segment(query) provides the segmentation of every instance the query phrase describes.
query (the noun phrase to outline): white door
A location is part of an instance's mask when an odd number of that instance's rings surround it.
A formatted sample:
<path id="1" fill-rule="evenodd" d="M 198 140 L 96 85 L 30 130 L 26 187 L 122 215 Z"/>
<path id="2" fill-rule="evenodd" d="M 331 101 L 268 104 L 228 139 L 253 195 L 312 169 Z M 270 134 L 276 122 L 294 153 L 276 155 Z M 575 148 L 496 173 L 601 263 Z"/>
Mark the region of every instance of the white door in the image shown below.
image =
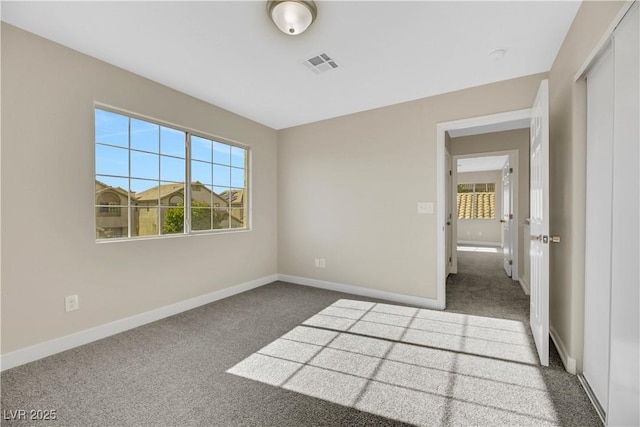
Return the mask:
<path id="1" fill-rule="evenodd" d="M 611 253 L 613 166 L 614 65 L 612 48 L 608 48 L 587 76 L 587 151 L 586 174 L 586 223 L 585 246 L 585 292 L 583 374 L 600 405 L 605 408 L 608 401 L 610 302 Z"/>
<path id="2" fill-rule="evenodd" d="M 512 197 L 512 182 L 510 174 L 510 163 L 508 160 L 502 170 L 502 218 L 500 221 L 503 227 L 503 263 L 504 269 L 508 277 L 512 277 L 513 243 L 513 232 Z"/>
<path id="3" fill-rule="evenodd" d="M 445 168 L 446 173 L 445 194 L 446 207 L 445 210 L 446 224 L 445 237 L 446 277 L 451 273 L 453 249 L 452 240 L 452 206 L 453 202 L 452 197 L 452 170 L 451 155 L 447 149 L 445 152 Z"/>
<path id="4" fill-rule="evenodd" d="M 636 1 L 614 33 L 614 119 L 612 215 L 611 288 L 610 301 L 611 311 L 610 326 L 610 361 L 607 424 L 611 426 L 640 426 L 640 324 L 640 287 L 638 281 L 640 274 L 640 228 L 639 224 L 640 208 L 638 186 L 640 179 L 640 127 L 639 123 L 640 111 L 640 7 Z"/>
<path id="5" fill-rule="evenodd" d="M 530 323 L 540 362 L 544 366 L 548 366 L 549 360 L 549 116 L 548 112 L 549 106 L 548 80 L 542 80 L 533 106 L 530 129 L 531 134 L 530 141 L 530 259 L 531 276 L 530 315 Z"/>

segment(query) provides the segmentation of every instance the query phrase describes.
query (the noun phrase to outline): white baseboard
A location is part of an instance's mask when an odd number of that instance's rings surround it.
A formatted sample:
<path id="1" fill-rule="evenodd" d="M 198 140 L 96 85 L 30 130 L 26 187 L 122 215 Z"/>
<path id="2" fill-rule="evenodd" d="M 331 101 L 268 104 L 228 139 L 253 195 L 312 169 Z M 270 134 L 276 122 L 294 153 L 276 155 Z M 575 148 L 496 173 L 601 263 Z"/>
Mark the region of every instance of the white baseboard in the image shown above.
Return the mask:
<path id="1" fill-rule="evenodd" d="M 569 356 L 568 352 L 565 346 L 554 327 L 550 325 L 549 329 L 551 337 L 558 351 L 566 371 L 572 374 L 576 375 L 577 372 L 576 359 Z"/>
<path id="2" fill-rule="evenodd" d="M 530 287 L 529 285 L 523 277 L 520 277 L 518 280 L 522 288 L 525 295 L 530 295 Z"/>
<path id="3" fill-rule="evenodd" d="M 0 360 L 0 371 L 12 368 L 76 347 L 140 326 L 225 298 L 268 284 L 278 280 L 278 274 L 268 276 L 223 289 L 139 314 L 48 341 L 1 355 Z"/>
<path id="4" fill-rule="evenodd" d="M 408 295 L 385 291 L 344 284 L 331 282 L 315 279 L 279 274 L 277 278 L 281 281 L 307 286 L 319 288 L 362 296 L 381 299 L 408 304 L 414 305 L 426 308 L 440 310 L 444 309 L 443 304 L 435 299 Z"/>

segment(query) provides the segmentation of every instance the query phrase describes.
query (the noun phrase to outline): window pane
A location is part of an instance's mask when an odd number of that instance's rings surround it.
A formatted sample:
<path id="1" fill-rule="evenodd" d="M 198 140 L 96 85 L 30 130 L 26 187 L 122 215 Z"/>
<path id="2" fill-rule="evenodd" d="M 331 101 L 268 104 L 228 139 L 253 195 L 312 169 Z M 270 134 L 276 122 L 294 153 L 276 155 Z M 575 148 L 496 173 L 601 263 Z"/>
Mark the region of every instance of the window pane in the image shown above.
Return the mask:
<path id="1" fill-rule="evenodd" d="M 230 190 L 232 190 L 228 187 L 212 187 L 214 192 L 213 197 L 214 202 L 213 207 L 228 207 Z"/>
<path id="2" fill-rule="evenodd" d="M 169 155 L 184 158 L 185 156 L 185 144 L 186 136 L 185 132 L 179 131 L 171 128 L 161 127 L 160 136 L 160 140 L 161 154 Z"/>
<path id="3" fill-rule="evenodd" d="M 495 192 L 481 192 L 476 194 L 476 217 L 480 219 L 495 219 Z"/>
<path id="4" fill-rule="evenodd" d="M 192 230 L 212 230 L 212 221 L 213 209 L 206 207 L 191 207 L 191 216 Z"/>
<path id="5" fill-rule="evenodd" d="M 246 224 L 244 216 L 244 210 L 242 209 L 232 209 L 231 212 L 231 217 L 230 228 L 245 228 Z"/>
<path id="6" fill-rule="evenodd" d="M 155 124 L 131 118 L 131 148 L 146 151 L 157 153 L 159 152 L 159 126 Z"/>
<path id="7" fill-rule="evenodd" d="M 212 167 L 211 163 L 207 163 L 199 161 L 193 160 L 191 168 L 191 182 L 195 183 L 198 182 L 204 184 L 212 185 Z"/>
<path id="8" fill-rule="evenodd" d="M 128 237 L 128 208 L 125 206 L 114 206 L 110 207 L 95 207 L 96 223 L 96 239 L 101 239 L 124 238 Z M 111 215 L 106 214 L 109 210 L 110 208 L 112 213 Z"/>
<path id="9" fill-rule="evenodd" d="M 458 193 L 473 193 L 474 189 L 474 184 L 458 184 Z"/>
<path id="10" fill-rule="evenodd" d="M 150 180 L 146 180 L 130 179 L 130 189 L 134 194 L 131 196 L 138 202 L 142 202 L 153 201 L 157 203 L 159 196 L 159 192 L 158 181 Z"/>
<path id="11" fill-rule="evenodd" d="M 128 178 L 117 178 L 104 176 L 96 176 L 95 184 L 96 204 L 104 204 L 99 201 L 100 195 L 109 192 L 121 195 L 121 200 L 125 200 L 125 202 L 120 204 L 127 205 L 127 201 Z"/>
<path id="12" fill-rule="evenodd" d="M 154 200 L 144 200 L 136 202 L 135 206 L 132 207 L 132 236 L 153 236 L 159 234 L 158 225 L 159 214 L 157 198 Z"/>
<path id="13" fill-rule="evenodd" d="M 245 169 L 231 168 L 231 186 L 237 188 L 243 188 L 246 186 L 245 179 Z"/>
<path id="14" fill-rule="evenodd" d="M 191 155 L 192 159 L 203 160 L 203 161 L 212 162 L 212 142 L 209 140 L 195 136 L 191 136 Z"/>
<path id="15" fill-rule="evenodd" d="M 471 219 L 472 217 L 473 197 L 473 193 L 458 193 L 457 197 L 458 215 L 458 219 Z"/>
<path id="16" fill-rule="evenodd" d="M 172 157 L 160 156 L 160 162 L 161 160 L 160 169 L 160 179 L 164 181 L 185 182 L 185 159 L 177 159 Z"/>
<path id="17" fill-rule="evenodd" d="M 176 195 L 184 201 L 184 183 L 177 183 L 161 182 L 159 191 L 160 195 L 160 204 L 163 206 L 172 206 L 171 202 L 177 200 Z"/>
<path id="18" fill-rule="evenodd" d="M 241 148 L 235 147 L 231 147 L 231 166 L 242 168 L 245 168 L 245 164 L 246 150 Z"/>
<path id="19" fill-rule="evenodd" d="M 172 206 L 170 207 L 177 206 L 184 206 L 184 195 L 180 192 L 181 193 L 177 193 L 170 196 L 168 196 L 168 201 L 167 206 Z"/>
<path id="20" fill-rule="evenodd" d="M 230 165 L 231 149 L 229 145 L 217 142 L 213 142 L 213 162 L 225 165 Z"/>
<path id="21" fill-rule="evenodd" d="M 155 154 L 144 153 L 135 151 L 131 151 L 131 176 L 136 178 L 159 179 L 159 156 Z"/>
<path id="22" fill-rule="evenodd" d="M 222 208 L 215 209 L 214 207 L 213 229 L 229 229 L 229 210 Z"/>
<path id="23" fill-rule="evenodd" d="M 110 206 L 126 206 L 130 203 L 126 192 L 117 190 L 110 187 L 105 188 L 96 192 L 96 206 L 101 206 L 107 208 Z M 111 209 L 107 209 L 100 212 L 104 213 L 116 213 Z"/>
<path id="24" fill-rule="evenodd" d="M 129 121 L 128 117 L 103 110 L 95 109 L 95 138 L 96 142 L 124 147 L 129 147 L 129 135 L 128 133 Z"/>
<path id="25" fill-rule="evenodd" d="M 126 226 L 126 216 L 127 206 L 120 206 L 115 203 L 111 204 L 96 206 L 96 225 L 104 227 L 112 227 L 118 223 L 122 223 L 121 218 L 124 217 L 124 226 Z M 113 218 L 118 219 L 114 222 Z"/>
<path id="26" fill-rule="evenodd" d="M 232 207 L 237 208 L 246 208 L 246 204 L 245 189 L 230 189 L 230 196 L 225 198 L 228 200 Z"/>
<path id="27" fill-rule="evenodd" d="M 162 225 L 161 230 L 161 234 L 171 234 L 184 233 L 184 207 L 162 207 L 161 210 Z"/>
<path id="28" fill-rule="evenodd" d="M 229 187 L 231 183 L 230 178 L 230 166 L 213 165 L 213 185 L 220 186 Z"/>
<path id="29" fill-rule="evenodd" d="M 206 186 L 202 184 L 191 184 L 191 206 L 203 206 L 210 207 L 212 203 L 212 198 L 213 194 L 210 186 Z"/>
<path id="30" fill-rule="evenodd" d="M 96 144 L 95 150 L 96 174 L 105 175 L 114 175 L 127 177 L 129 173 L 128 154 L 128 150 L 126 149 L 112 147 Z"/>

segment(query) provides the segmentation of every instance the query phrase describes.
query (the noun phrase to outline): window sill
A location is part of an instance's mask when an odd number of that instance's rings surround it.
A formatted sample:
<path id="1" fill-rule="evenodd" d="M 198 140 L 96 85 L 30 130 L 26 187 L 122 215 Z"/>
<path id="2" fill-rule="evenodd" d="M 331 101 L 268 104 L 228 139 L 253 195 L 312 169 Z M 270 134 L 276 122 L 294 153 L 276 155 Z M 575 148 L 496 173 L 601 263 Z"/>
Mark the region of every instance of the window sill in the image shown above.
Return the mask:
<path id="1" fill-rule="evenodd" d="M 186 234 L 185 233 L 179 234 L 173 234 L 150 236 L 131 237 L 106 239 L 95 239 L 95 244 L 106 244 L 113 243 L 132 242 L 154 240 L 163 240 L 199 236 L 208 236 L 224 234 L 240 234 L 252 231 L 251 228 L 244 228 L 240 229 L 227 229 L 215 231 L 197 231 Z"/>

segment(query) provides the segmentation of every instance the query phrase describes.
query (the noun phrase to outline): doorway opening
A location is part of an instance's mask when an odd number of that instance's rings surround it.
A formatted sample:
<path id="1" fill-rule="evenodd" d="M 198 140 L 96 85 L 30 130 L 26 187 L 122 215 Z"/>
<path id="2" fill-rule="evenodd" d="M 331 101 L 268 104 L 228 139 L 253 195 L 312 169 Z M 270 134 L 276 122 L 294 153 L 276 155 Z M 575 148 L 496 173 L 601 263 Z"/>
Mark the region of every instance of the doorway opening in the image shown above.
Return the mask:
<path id="1" fill-rule="evenodd" d="M 456 247 L 481 247 L 496 248 L 503 256 L 502 268 L 508 277 L 520 281 L 523 261 L 522 256 L 524 239 L 521 221 L 528 213 L 528 194 L 524 194 L 521 202 L 519 192 L 520 187 L 528 188 L 528 167 L 521 168 L 519 164 L 520 151 L 510 150 L 453 155 L 452 168 L 452 197 L 446 202 L 452 204 L 453 217 L 451 231 L 452 239 L 457 243 L 451 247 L 451 260 L 450 273 L 458 273 L 458 256 Z M 495 135 L 497 141 L 505 140 L 514 146 L 528 144 L 528 129 L 507 133 L 486 134 L 483 138 L 491 138 Z M 464 149 L 470 139 L 467 137 L 460 141 L 456 138 L 450 138 L 450 148 L 454 153 Z M 478 145 L 477 150 L 483 150 Z"/>
<path id="2" fill-rule="evenodd" d="M 437 214 L 438 230 L 437 249 L 437 293 L 438 305 L 444 309 L 446 305 L 446 279 L 449 273 L 457 273 L 457 254 L 453 242 L 457 241 L 457 221 L 453 221 L 453 216 L 457 211 L 457 201 L 454 209 L 453 186 L 454 166 L 457 172 L 457 162 L 454 163 L 451 148 L 451 139 L 465 136 L 480 135 L 519 129 L 529 129 L 532 109 L 524 109 L 510 112 L 465 119 L 437 124 L 437 175 L 438 179 L 437 192 L 438 207 Z M 470 157 L 477 157 L 479 152 L 486 151 L 482 155 L 489 153 L 504 155 L 511 155 L 510 150 L 492 150 L 485 147 L 476 147 L 475 155 Z M 514 220 L 517 224 L 522 221 L 514 215 Z M 528 160 L 529 155 L 528 150 L 523 153 Z"/>
<path id="3" fill-rule="evenodd" d="M 530 142 L 528 165 L 530 167 L 529 196 L 531 208 L 529 212 L 529 251 L 531 284 L 529 322 L 541 365 L 549 365 L 549 244 L 559 242 L 560 236 L 549 236 L 549 90 L 548 80 L 541 80 L 532 108 L 497 114 L 442 123 L 437 124 L 436 163 L 438 209 L 437 214 L 437 295 L 439 306 L 446 309 L 446 274 L 448 269 L 445 260 L 448 239 L 447 235 L 451 233 L 451 227 L 445 226 L 447 207 L 451 201 L 447 199 L 446 185 L 452 173 L 445 170 L 447 157 L 445 153 L 449 150 L 451 133 L 457 131 L 469 132 L 470 135 L 480 135 L 498 131 L 529 128 Z"/>

